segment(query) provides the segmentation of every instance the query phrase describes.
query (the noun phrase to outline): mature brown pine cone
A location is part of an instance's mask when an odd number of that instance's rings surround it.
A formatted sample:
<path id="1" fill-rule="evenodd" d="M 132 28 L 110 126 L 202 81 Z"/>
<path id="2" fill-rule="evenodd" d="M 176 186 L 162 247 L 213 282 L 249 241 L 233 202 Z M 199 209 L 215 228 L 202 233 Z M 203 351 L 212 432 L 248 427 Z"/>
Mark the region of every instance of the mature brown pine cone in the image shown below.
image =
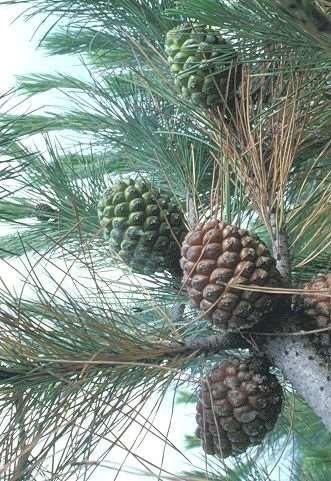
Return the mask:
<path id="1" fill-rule="evenodd" d="M 331 357 L 331 273 L 326 274 L 320 274 L 305 285 L 304 290 L 307 291 L 316 291 L 316 294 L 308 293 L 304 295 L 303 302 L 304 311 L 311 321 L 309 325 L 309 329 L 318 329 L 329 328 L 330 330 L 323 332 L 314 334 L 311 338 L 317 349 L 322 354 Z"/>
<path id="2" fill-rule="evenodd" d="M 282 389 L 275 376 L 269 373 L 268 367 L 260 360 L 254 358 L 244 359 L 231 358 L 212 370 L 207 378 L 202 379 L 197 406 L 197 413 L 196 418 L 198 426 L 196 433 L 197 437 L 201 439 L 204 451 L 208 454 L 217 455 L 223 458 L 242 453 L 248 448 L 257 444 L 261 443 L 267 432 L 273 429 L 281 409 L 282 403 Z"/>
<path id="3" fill-rule="evenodd" d="M 266 314 L 272 311 L 276 302 L 280 300 L 278 296 L 257 291 L 235 289 L 234 285 L 280 287 L 282 283 L 281 277 L 275 266 L 275 261 L 262 241 L 250 235 L 248 231 L 241 229 L 218 220 L 212 220 L 205 223 L 201 223 L 186 235 L 182 248 L 181 266 L 184 272 L 184 277 L 183 281 L 193 304 L 201 309 L 205 318 L 211 319 L 215 326 L 224 329 L 240 329 L 249 327 L 257 323 Z"/>

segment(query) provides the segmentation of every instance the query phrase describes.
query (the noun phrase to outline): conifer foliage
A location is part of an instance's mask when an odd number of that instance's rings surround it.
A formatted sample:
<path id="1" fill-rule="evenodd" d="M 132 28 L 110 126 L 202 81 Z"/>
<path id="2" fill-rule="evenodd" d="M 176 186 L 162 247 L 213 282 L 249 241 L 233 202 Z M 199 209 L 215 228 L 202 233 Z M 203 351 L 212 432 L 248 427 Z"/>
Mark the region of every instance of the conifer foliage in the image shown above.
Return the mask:
<path id="1" fill-rule="evenodd" d="M 6 481 L 84 479 L 106 466 L 116 475 L 129 468 L 129 458 L 144 469 L 144 475 L 157 479 L 270 481 L 274 467 L 269 453 L 276 455 L 281 480 L 314 481 L 330 480 L 331 424 L 330 342 L 331 268 L 331 154 L 330 143 L 331 119 L 330 73 L 331 63 L 331 5 L 330 1 L 207 0 L 0 0 L 0 10 L 15 4 L 24 5 L 23 19 L 39 26 L 40 48 L 50 55 L 64 55 L 81 62 L 85 76 L 33 72 L 19 78 L 13 96 L 19 102 L 54 90 L 64 95 L 66 108 L 47 107 L 44 111 L 20 115 L 4 106 L 0 115 L 0 225 L 7 228 L 0 236 L 1 271 L 14 270 L 20 286 L 16 288 L 0 273 L 0 478 Z M 184 401 L 196 403 L 197 432 L 190 438 L 198 450 L 198 460 L 181 451 L 172 441 L 170 411 L 168 432 L 158 429 L 155 418 L 184 387 L 188 393 Z M 168 451 L 199 466 L 187 473 L 173 473 L 165 460 Z M 147 433 L 163 446 L 160 459 L 154 460 L 140 448 Z M 62 147 L 68 131 L 75 145 Z M 38 147 L 31 148 L 31 135 L 38 135 Z M 126 436 L 132 429 L 136 437 L 133 442 Z"/>

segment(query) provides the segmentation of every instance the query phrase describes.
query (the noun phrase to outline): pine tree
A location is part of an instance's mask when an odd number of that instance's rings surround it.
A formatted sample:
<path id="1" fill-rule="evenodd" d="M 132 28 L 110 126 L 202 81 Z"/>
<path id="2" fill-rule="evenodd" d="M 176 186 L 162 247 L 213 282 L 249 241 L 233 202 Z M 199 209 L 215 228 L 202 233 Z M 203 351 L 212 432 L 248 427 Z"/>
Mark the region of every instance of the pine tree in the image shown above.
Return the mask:
<path id="1" fill-rule="evenodd" d="M 309 324 L 302 299 L 308 292 L 302 288 L 318 274 L 331 272 L 330 188 L 330 138 L 331 124 L 330 69 L 331 63 L 330 2 L 246 0 L 231 2 L 220 0 L 1 0 L 0 4 L 26 4 L 25 18 L 31 22 L 37 14 L 50 22 L 39 44 L 50 55 L 70 55 L 83 59 L 88 80 L 60 74 L 33 74 L 21 77 L 14 95 L 27 97 L 56 88 L 68 97 L 68 111 L 18 116 L 11 112 L 1 113 L 0 221 L 12 231 L 0 237 L 0 254 L 3 264 L 13 266 L 22 278 L 22 289 L 16 292 L 1 275 L 0 299 L 0 471 L 3 481 L 35 479 L 84 479 L 104 461 L 115 445 L 134 455 L 147 475 L 158 479 L 267 481 L 274 467 L 269 456 L 279 456 L 280 479 L 303 480 L 330 480 L 331 387 L 329 361 L 315 347 L 320 335 L 331 328 Z M 191 302 L 192 295 L 178 270 L 161 266 L 148 274 L 137 272 L 103 236 L 96 207 L 106 191 L 120 178 L 134 178 L 134 188 L 147 180 L 156 192 L 166 193 L 185 219 L 185 230 L 195 231 L 209 219 L 223 221 L 232 234 L 240 229 L 240 240 L 258 236 L 272 255 L 281 279 L 277 285 L 260 281 L 249 285 L 231 285 L 231 295 L 278 299 L 276 305 L 254 324 L 230 332 L 210 323 Z M 208 454 L 203 468 L 187 473 L 170 473 L 135 454 L 135 445 L 125 445 L 125 433 L 133 425 L 141 429 L 137 443 L 148 430 L 173 450 L 168 433 L 157 432 L 152 419 L 162 407 L 162 399 L 172 390 L 190 389 L 185 402 L 199 398 L 199 382 L 230 355 L 245 359 L 248 353 L 271 366 L 283 388 L 283 408 L 277 424 L 260 445 L 228 462 Z M 125 220 L 126 207 L 134 190 L 122 194 L 105 214 L 115 231 Z M 75 150 L 62 149 L 60 138 L 64 130 L 79 134 Z M 43 146 L 40 150 L 28 148 L 23 140 L 35 133 L 43 134 Z M 154 219 L 159 197 L 148 197 L 149 216 Z M 280 455 L 288 445 L 293 449 L 291 468 Z M 330 309 L 330 293 L 323 292 L 324 309 Z M 106 446 L 96 460 L 94 456 L 102 441 Z M 181 239 L 175 235 L 179 256 Z M 270 255 L 260 254 L 255 263 Z M 172 227 L 166 216 L 162 224 Z M 146 227 L 139 224 L 139 237 Z M 112 212 L 121 203 L 120 214 Z M 242 244 L 236 255 L 247 248 Z M 197 438 L 189 438 L 196 447 Z"/>

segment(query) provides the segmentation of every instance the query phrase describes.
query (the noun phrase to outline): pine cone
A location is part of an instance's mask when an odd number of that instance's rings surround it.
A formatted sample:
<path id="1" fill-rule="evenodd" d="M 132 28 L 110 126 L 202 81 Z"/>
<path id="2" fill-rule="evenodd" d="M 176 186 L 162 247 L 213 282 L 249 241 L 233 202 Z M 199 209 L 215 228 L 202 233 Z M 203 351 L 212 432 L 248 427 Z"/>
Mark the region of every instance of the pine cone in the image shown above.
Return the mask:
<path id="1" fill-rule="evenodd" d="M 249 235 L 248 231 L 236 227 L 217 220 L 213 220 L 205 223 L 201 223 L 192 231 L 186 235 L 182 248 L 182 257 L 180 263 L 184 273 L 183 281 L 193 304 L 201 309 L 205 318 L 211 319 L 216 327 L 223 329 L 241 329 L 249 327 L 257 323 L 266 314 L 272 311 L 279 296 L 256 291 L 235 289 L 234 285 L 280 287 L 282 283 L 280 275 L 275 266 L 275 261 L 262 241 Z"/>
<path id="2" fill-rule="evenodd" d="M 172 271 L 179 270 L 179 264 L 180 250 L 177 243 L 182 241 L 186 229 L 182 213 L 176 203 L 166 193 L 153 190 L 148 182 L 142 182 L 129 179 L 116 182 L 104 194 L 98 204 L 98 213 L 100 222 L 103 229 L 105 239 L 109 241 L 114 251 L 137 272 L 149 273 L 166 269 Z"/>
<path id="3" fill-rule="evenodd" d="M 311 330 L 316 329 L 329 328 L 329 331 L 314 334 L 311 338 L 316 347 L 318 352 L 323 355 L 331 358 L 331 273 L 326 274 L 321 274 L 305 285 L 304 290 L 312 290 L 317 292 L 317 294 L 305 294 L 303 300 L 303 308 L 305 313 L 311 321 L 307 327 Z"/>
<path id="4" fill-rule="evenodd" d="M 197 406 L 197 413 L 196 418 L 198 426 L 196 433 L 197 437 L 201 439 L 203 448 L 206 454 L 217 455 L 224 458 L 242 453 L 248 448 L 261 443 L 267 432 L 273 429 L 281 409 L 282 403 L 282 389 L 275 376 L 269 373 L 267 366 L 259 360 L 253 358 L 245 359 L 238 359 L 234 358 L 225 361 L 211 371 L 207 378 L 202 379 Z"/>
<path id="5" fill-rule="evenodd" d="M 183 24 L 169 31 L 166 36 L 165 51 L 168 57 L 168 62 L 175 79 L 175 84 L 183 97 L 190 100 L 194 104 L 209 108 L 223 104 L 226 98 L 233 97 L 240 76 L 236 74 L 236 70 L 233 64 L 237 56 L 235 50 L 218 32 L 204 25 Z"/>

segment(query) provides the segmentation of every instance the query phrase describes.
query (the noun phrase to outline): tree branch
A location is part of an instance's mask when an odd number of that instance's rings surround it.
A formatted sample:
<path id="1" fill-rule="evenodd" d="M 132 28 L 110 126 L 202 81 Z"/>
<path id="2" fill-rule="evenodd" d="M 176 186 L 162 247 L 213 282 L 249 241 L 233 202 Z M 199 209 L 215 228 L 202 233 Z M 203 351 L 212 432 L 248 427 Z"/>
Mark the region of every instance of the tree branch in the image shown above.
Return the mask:
<path id="1" fill-rule="evenodd" d="M 29 465 L 29 460 L 32 448 L 26 444 L 26 436 L 24 415 L 24 392 L 20 388 L 14 393 L 16 411 L 16 415 L 15 417 L 19 427 L 18 442 L 18 447 L 20 451 L 17 457 L 17 463 L 14 471 L 12 477 L 11 475 L 10 481 L 24 481 L 27 477 L 27 469 Z"/>
<path id="2" fill-rule="evenodd" d="M 183 344 L 175 346 L 173 353 L 179 354 L 182 353 L 205 352 L 219 352 L 223 350 L 236 349 L 240 348 L 244 349 L 249 347 L 249 343 L 241 334 L 233 333 L 225 334 L 214 335 L 202 337 L 193 337 L 186 340 Z"/>
<path id="3" fill-rule="evenodd" d="M 264 342 L 262 348 L 268 357 L 276 366 L 282 370 L 285 376 L 290 382 L 299 395 L 301 395 L 314 411 L 321 419 L 327 429 L 331 432 L 331 411 L 330 407 L 331 393 L 331 375 L 328 371 L 327 366 L 323 364 L 322 360 L 307 342 L 307 336 L 298 337 L 291 335 L 287 336 L 282 335 L 264 338 Z M 270 216 L 270 221 L 272 232 L 272 240 L 273 254 L 276 259 L 276 265 L 283 278 L 286 285 L 290 286 L 291 280 L 291 260 L 288 242 L 287 232 L 285 227 L 279 228 L 276 213 L 272 212 Z M 286 322 L 280 322 L 283 330 L 288 325 L 288 331 L 292 331 L 296 320 L 294 316 L 289 315 Z"/>
<path id="4" fill-rule="evenodd" d="M 195 227 L 199 220 L 195 202 L 194 198 L 192 194 L 188 192 L 186 198 L 186 204 L 187 216 L 190 229 L 192 229 Z"/>
<path id="5" fill-rule="evenodd" d="M 305 336 L 301 337 L 291 336 L 283 336 L 281 337 L 272 337 L 265 339 L 264 351 L 277 367 L 281 369 L 299 395 L 301 395 L 314 411 L 321 419 L 325 426 L 331 433 L 331 374 L 326 366 L 315 352 L 304 340 Z"/>
<path id="6" fill-rule="evenodd" d="M 270 216 L 270 221 L 272 233 L 272 245 L 273 255 L 276 260 L 276 266 L 283 278 L 286 285 L 290 287 L 291 281 L 291 265 L 287 231 L 285 228 L 279 228 L 277 221 L 276 213 L 272 212 Z"/>

